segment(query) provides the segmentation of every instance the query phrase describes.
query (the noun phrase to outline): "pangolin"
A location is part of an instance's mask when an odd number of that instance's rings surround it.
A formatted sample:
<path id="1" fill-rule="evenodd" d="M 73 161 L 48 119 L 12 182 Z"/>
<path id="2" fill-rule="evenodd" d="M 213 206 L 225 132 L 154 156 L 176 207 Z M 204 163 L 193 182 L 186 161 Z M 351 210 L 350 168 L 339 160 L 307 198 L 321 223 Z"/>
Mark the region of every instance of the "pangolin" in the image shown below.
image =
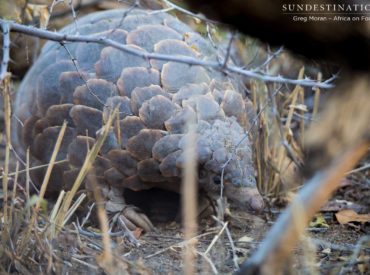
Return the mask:
<path id="1" fill-rule="evenodd" d="M 188 130 L 187 121 L 195 122 L 195 149 L 197 156 L 199 189 L 215 200 L 220 195 L 221 187 L 226 197 L 249 210 L 262 210 L 264 203 L 256 187 L 251 145 L 248 134 L 253 105 L 243 93 L 238 78 L 207 68 L 168 60 L 148 59 L 112 47 L 94 43 L 65 43 L 47 42 L 38 59 L 28 72 L 21 84 L 16 98 L 13 128 L 13 146 L 21 157 L 29 147 L 32 165 L 45 164 L 49 162 L 62 123 L 66 120 L 68 125 L 56 160 L 67 160 L 54 166 L 48 189 L 50 195 L 71 187 L 83 163 L 89 148 L 91 148 L 113 109 L 118 109 L 118 115 L 98 156 L 93 165 L 96 180 L 103 191 L 107 212 L 121 212 L 130 225 L 141 227 L 149 232 L 153 226 L 147 217 L 126 203 L 123 195 L 127 190 L 140 191 L 155 188 L 179 192 Z M 93 13 L 62 29 L 61 33 L 88 35 L 112 40 L 136 51 L 196 58 L 202 60 L 219 60 L 224 57 L 222 52 L 214 47 L 212 43 L 173 16 L 163 12 L 152 13 L 145 10 L 136 9 L 129 12 L 122 10 L 113 10 Z M 39 169 L 32 171 L 32 180 L 37 187 L 42 181 L 45 170 Z"/>

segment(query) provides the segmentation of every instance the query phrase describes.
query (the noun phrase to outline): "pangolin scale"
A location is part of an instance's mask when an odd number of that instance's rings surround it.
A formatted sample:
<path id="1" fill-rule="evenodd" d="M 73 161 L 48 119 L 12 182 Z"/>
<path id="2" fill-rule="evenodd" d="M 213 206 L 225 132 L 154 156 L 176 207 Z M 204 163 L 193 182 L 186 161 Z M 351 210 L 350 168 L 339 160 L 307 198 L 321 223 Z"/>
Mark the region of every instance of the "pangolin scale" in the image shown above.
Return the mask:
<path id="1" fill-rule="evenodd" d="M 66 161 L 54 167 L 47 194 L 54 194 L 71 187 L 83 163 L 89 148 L 91 148 L 113 109 L 118 108 L 119 112 L 105 143 L 93 165 L 93 170 L 107 200 L 106 207 L 110 212 L 121 211 L 127 206 L 122 195 L 128 189 L 139 191 L 155 188 L 179 192 L 180 187 L 187 133 L 187 122 L 195 121 L 196 137 L 196 149 L 199 171 L 199 187 L 214 199 L 220 195 L 220 178 L 223 174 L 224 195 L 248 209 L 259 210 L 264 206 L 256 187 L 250 141 L 245 137 L 252 111 L 251 103 L 242 92 L 237 78 L 204 67 L 153 59 L 149 60 L 111 47 L 92 43 L 64 43 L 47 42 L 40 56 L 24 78 L 17 94 L 13 127 L 13 146 L 21 157 L 29 147 L 33 166 L 48 163 L 63 121 L 67 120 L 68 126 L 57 159 Z M 176 18 L 166 13 L 153 13 L 143 10 L 134 10 L 127 14 L 121 9 L 91 14 L 62 29 L 62 33 L 89 35 L 111 39 L 138 51 L 189 57 L 205 60 L 219 60 L 223 52 L 215 48 L 211 43 Z M 42 182 L 45 170 L 39 169 L 31 172 L 33 181 L 36 186 Z M 134 218 L 130 221 L 150 231 L 150 227 Z"/>

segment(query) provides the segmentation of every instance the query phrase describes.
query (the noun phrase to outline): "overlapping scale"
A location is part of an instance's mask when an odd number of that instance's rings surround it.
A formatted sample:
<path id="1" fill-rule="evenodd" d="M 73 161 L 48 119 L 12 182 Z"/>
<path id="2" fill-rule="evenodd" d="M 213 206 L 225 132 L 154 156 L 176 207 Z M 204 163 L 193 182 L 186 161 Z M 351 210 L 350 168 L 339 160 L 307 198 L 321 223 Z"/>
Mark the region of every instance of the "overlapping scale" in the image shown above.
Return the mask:
<path id="1" fill-rule="evenodd" d="M 220 173 L 225 162 L 229 160 L 230 165 L 224 169 L 225 178 L 233 184 L 255 187 L 251 148 L 247 138 L 240 147 L 243 152 L 236 156 L 233 149 L 248 128 L 253 106 L 237 88 L 237 81 L 231 77 L 200 66 L 171 61 L 144 58 L 146 53 L 164 54 L 180 58 L 196 58 L 215 61 L 220 53 L 210 42 L 173 16 L 165 13 L 152 13 L 136 9 L 127 14 L 122 9 L 90 15 L 78 20 L 78 29 L 73 24 L 62 29 L 62 33 L 89 35 L 111 39 L 125 47 L 143 55 L 139 56 L 103 44 L 85 43 L 66 43 L 64 47 L 57 43 L 47 42 L 39 59 L 26 76 L 20 87 L 16 101 L 16 115 L 19 120 L 14 123 L 13 139 L 16 150 L 22 155 L 30 148 L 33 164 L 46 164 L 49 160 L 63 121 L 67 121 L 68 125 L 57 159 L 67 161 L 57 166 L 52 176 L 50 191 L 54 192 L 61 188 L 71 187 L 87 154 L 101 134 L 102 128 L 115 109 L 119 110 L 106 140 L 93 165 L 93 172 L 100 184 L 111 186 L 119 190 L 130 189 L 136 191 L 157 188 L 179 192 L 189 121 L 196 124 L 196 140 L 194 145 L 200 170 L 205 171 L 208 176 Z M 40 185 L 45 169 L 33 173 L 33 180 Z"/>

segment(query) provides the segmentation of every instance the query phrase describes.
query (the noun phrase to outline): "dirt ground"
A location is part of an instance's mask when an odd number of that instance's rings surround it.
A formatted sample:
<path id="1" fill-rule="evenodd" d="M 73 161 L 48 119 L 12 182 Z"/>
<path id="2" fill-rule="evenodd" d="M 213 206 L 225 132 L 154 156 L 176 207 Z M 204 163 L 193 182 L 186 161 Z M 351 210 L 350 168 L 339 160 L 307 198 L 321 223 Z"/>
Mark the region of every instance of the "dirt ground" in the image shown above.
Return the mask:
<path id="1" fill-rule="evenodd" d="M 326 210 L 321 212 L 318 216 L 324 218 L 325 222 L 313 223 L 307 228 L 305 237 L 299 246 L 294 249 L 292 258 L 286 265 L 288 274 L 370 274 L 370 250 L 368 246 L 360 247 L 359 242 L 370 235 L 370 223 L 359 223 L 339 224 L 335 217 L 335 211 Z M 221 230 L 222 226 L 216 223 L 212 218 L 202 219 L 199 225 L 196 246 L 196 259 L 194 263 L 196 269 L 199 274 L 230 274 L 255 251 L 282 210 L 275 208 L 266 211 L 259 215 L 253 215 L 231 207 L 230 214 L 226 219 L 229 232 Z M 125 237 L 112 237 L 113 250 L 119 270 L 124 270 L 132 274 L 179 274 L 182 270 L 182 254 L 184 246 L 180 224 L 176 222 L 156 223 L 156 232 L 144 234 L 140 232 L 133 232 L 138 241 L 136 246 Z M 98 238 L 87 237 L 83 234 L 78 234 L 71 223 L 55 242 L 54 251 L 60 260 L 53 262 L 57 273 L 74 272 L 78 271 L 79 274 L 101 274 L 98 255 L 102 253 L 102 241 Z M 331 201 L 331 208 L 339 207 L 338 202 L 343 203 L 343 198 L 350 188 L 347 186 L 340 189 Z M 359 255 L 354 262 L 351 262 L 353 253 L 357 248 L 361 248 Z M 370 189 L 368 185 L 362 194 L 368 196 Z M 368 211 L 370 205 L 364 206 L 363 211 Z M 212 241 L 218 236 L 217 242 Z M 94 230 L 87 227 L 86 230 Z"/>
<path id="2" fill-rule="evenodd" d="M 201 224 L 197 241 L 197 260 L 195 266 L 200 274 L 213 274 L 210 261 L 219 274 L 231 274 L 236 268 L 235 262 L 240 264 L 253 253 L 272 224 L 260 217 L 245 215 L 245 213 L 234 213 L 239 217 L 231 222 L 229 229 L 235 246 L 233 250 L 226 233 L 222 235 L 206 255 L 204 254 L 210 246 L 213 239 L 220 231 L 220 227 L 213 227 L 204 220 Z M 149 274 L 179 274 L 182 269 L 182 241 L 179 224 L 172 223 L 157 225 L 157 232 L 145 234 L 139 238 L 140 247 L 129 247 L 122 237 L 114 239 L 116 256 L 125 264 L 130 273 Z M 360 238 L 369 234 L 369 227 L 355 227 L 338 225 L 334 220 L 327 229 L 312 229 L 307 231 L 307 235 L 318 243 L 320 239 L 324 243 L 317 246 L 316 251 L 303 245 L 295 249 L 290 271 L 294 274 L 301 274 L 308 269 L 315 269 L 321 274 L 339 274 L 340 270 L 348 263 L 355 247 Z M 100 240 L 87 238 L 82 236 L 80 244 L 74 247 L 75 254 L 64 254 L 66 262 L 70 262 L 71 268 L 85 274 L 92 273 L 100 273 L 96 263 L 95 257 L 99 252 Z M 366 249 L 363 256 L 367 261 L 362 267 L 369 273 L 369 262 L 370 250 Z M 350 271 L 343 274 L 361 274 L 358 268 L 360 263 L 350 267 Z M 66 233 L 70 242 L 77 245 L 76 234 Z M 82 260 L 92 266 L 79 264 L 71 258 Z M 308 260 L 307 253 L 313 257 L 313 261 Z M 62 245 L 66 242 L 57 242 Z M 69 269 L 65 264 L 64 269 Z"/>

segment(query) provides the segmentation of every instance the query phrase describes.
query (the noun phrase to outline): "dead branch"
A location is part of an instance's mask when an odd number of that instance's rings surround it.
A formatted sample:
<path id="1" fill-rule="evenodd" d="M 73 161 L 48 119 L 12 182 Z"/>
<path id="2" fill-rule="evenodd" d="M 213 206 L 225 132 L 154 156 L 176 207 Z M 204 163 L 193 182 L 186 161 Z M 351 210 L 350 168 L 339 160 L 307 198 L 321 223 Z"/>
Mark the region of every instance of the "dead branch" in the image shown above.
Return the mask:
<path id="1" fill-rule="evenodd" d="M 0 25 L 8 24 L 11 31 L 20 33 L 62 43 L 71 42 L 75 42 L 96 43 L 112 47 L 127 53 L 144 58 L 148 60 L 153 59 L 167 61 L 171 61 L 191 65 L 189 66 L 195 65 L 207 67 L 220 71 L 234 73 L 251 78 L 257 79 L 264 82 L 271 82 L 289 84 L 310 87 L 316 87 L 324 89 L 327 89 L 335 87 L 332 83 L 333 78 L 320 82 L 318 82 L 307 77 L 301 80 L 285 78 L 281 76 L 276 76 L 265 74 L 252 70 L 248 70 L 234 66 L 225 66 L 222 63 L 213 61 L 206 61 L 190 57 L 182 56 L 177 56 L 162 54 L 144 52 L 133 49 L 125 45 L 104 37 L 99 37 L 88 35 L 73 35 L 53 32 L 33 27 L 20 24 L 2 19 L 0 19 Z"/>
<path id="2" fill-rule="evenodd" d="M 3 35 L 3 43 L 2 50 L 3 54 L 1 62 L 0 75 L 0 81 L 1 81 L 5 78 L 7 71 L 9 60 L 10 40 L 10 28 L 8 23 L 7 22 L 1 23 L 1 24 Z"/>

